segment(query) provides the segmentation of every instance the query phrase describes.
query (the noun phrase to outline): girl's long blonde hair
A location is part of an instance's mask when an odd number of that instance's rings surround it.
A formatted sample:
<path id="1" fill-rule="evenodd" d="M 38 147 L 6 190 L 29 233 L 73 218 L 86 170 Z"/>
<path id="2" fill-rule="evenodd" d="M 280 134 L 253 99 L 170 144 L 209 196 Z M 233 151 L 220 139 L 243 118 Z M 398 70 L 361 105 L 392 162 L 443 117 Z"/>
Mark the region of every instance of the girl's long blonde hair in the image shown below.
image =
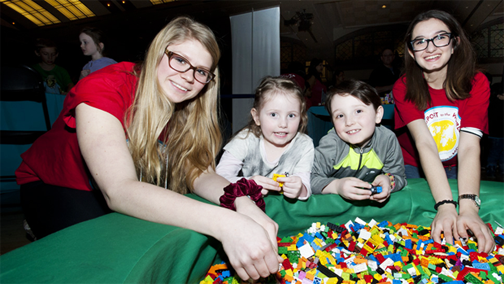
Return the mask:
<path id="1" fill-rule="evenodd" d="M 213 32 L 206 26 L 186 17 L 178 17 L 170 22 L 167 26 L 156 35 L 149 48 L 144 63 L 135 67 L 135 72 L 139 77 L 136 90 L 134 102 L 126 114 L 125 118 L 130 151 L 138 174 L 144 181 L 162 186 L 166 186 L 172 190 L 183 194 L 192 191 L 194 180 L 211 165 L 215 169 L 215 158 L 221 146 L 221 135 L 217 113 L 218 101 L 219 79 L 217 64 L 220 57 L 220 51 Z M 159 83 L 157 76 L 157 68 L 162 59 L 165 50 L 168 45 L 183 42 L 187 40 L 198 40 L 210 54 L 213 60 L 211 71 L 216 75 L 214 79 L 208 83 L 196 97 L 187 101 L 177 104 L 170 102 Z M 167 142 L 161 146 L 157 139 Z"/>

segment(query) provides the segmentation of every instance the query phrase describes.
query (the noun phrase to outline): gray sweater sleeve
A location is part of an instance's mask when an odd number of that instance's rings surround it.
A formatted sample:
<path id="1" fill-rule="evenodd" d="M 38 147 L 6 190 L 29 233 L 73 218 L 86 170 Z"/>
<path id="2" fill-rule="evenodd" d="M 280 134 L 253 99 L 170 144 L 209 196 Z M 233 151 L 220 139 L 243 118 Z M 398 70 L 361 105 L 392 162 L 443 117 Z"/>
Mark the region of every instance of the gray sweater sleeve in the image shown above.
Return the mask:
<path id="1" fill-rule="evenodd" d="M 328 134 L 321 138 L 319 145 L 315 148 L 314 157 L 314 161 L 311 176 L 311 188 L 313 194 L 321 194 L 322 190 L 332 181 L 336 178 L 331 177 L 335 171 L 333 167 L 335 159 L 335 155 L 337 144 L 336 135 L 333 128 Z"/>

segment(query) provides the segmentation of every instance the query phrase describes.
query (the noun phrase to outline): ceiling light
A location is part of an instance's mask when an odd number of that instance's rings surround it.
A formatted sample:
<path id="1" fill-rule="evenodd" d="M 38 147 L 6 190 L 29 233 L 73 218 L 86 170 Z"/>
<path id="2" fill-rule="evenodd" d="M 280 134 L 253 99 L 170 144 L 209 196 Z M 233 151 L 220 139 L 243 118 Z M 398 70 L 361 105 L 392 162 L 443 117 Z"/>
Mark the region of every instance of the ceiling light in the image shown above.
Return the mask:
<path id="1" fill-rule="evenodd" d="M 38 26 L 42 26 L 60 23 L 60 20 L 43 8 L 33 1 L 31 0 L 19 1 L 21 0 L 0 0 L 0 3 L 2 3 L 14 10 Z"/>
<path id="2" fill-rule="evenodd" d="M 384 9 L 388 7 L 386 5 L 382 5 L 381 8 Z"/>

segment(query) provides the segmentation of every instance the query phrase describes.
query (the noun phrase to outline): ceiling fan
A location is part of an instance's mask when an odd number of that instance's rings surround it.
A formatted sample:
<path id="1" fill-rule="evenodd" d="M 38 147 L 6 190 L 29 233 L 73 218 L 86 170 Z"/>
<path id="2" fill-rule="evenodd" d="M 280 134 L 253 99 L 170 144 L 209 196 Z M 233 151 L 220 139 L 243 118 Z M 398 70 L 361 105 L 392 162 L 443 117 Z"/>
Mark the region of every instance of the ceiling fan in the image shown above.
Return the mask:
<path id="1" fill-rule="evenodd" d="M 318 42 L 313 34 L 311 30 L 311 27 L 313 23 L 313 19 L 314 17 L 312 13 L 306 13 L 306 9 L 302 9 L 304 10 L 300 12 L 296 12 L 296 14 L 289 20 L 284 20 L 284 25 L 289 26 L 297 26 L 299 32 L 307 31 L 313 39 L 317 44 Z"/>

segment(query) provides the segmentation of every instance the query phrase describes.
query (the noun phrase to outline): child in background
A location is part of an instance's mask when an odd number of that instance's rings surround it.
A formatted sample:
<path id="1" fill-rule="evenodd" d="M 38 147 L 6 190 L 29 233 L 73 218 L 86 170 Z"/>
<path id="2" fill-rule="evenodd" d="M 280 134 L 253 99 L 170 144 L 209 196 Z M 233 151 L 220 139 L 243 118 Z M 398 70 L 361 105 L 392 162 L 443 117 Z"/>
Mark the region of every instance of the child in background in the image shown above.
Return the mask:
<path id="1" fill-rule="evenodd" d="M 36 70 L 41 74 L 46 89 L 46 93 L 67 95 L 66 94 L 74 85 L 66 69 L 55 64 L 55 61 L 59 54 L 56 45 L 53 41 L 46 39 L 40 38 L 36 40 L 35 53 L 40 58 L 40 62 L 32 66 Z"/>
<path id="2" fill-rule="evenodd" d="M 84 55 L 91 56 L 92 60 L 90 61 L 83 67 L 79 80 L 85 77 L 91 73 L 109 65 L 117 63 L 116 61 L 110 58 L 103 56 L 103 52 L 105 47 L 104 40 L 104 34 L 99 28 L 88 27 L 81 30 L 79 38 L 81 44 L 80 46 L 82 50 Z"/>
<path id="3" fill-rule="evenodd" d="M 312 190 L 314 194 L 338 194 L 347 199 L 354 200 L 370 199 L 379 202 L 385 202 L 389 197 L 391 192 L 401 190 L 406 184 L 403 160 L 400 147 L 395 134 L 384 126 L 377 126 L 381 121 L 384 112 L 379 95 L 375 89 L 364 82 L 353 80 L 344 81 L 328 92 L 328 97 L 325 105 L 333 121 L 334 128 L 320 140 L 319 146 L 315 150 L 315 156 L 311 179 Z M 382 186 L 382 192 L 372 195 L 371 186 Z"/>
<path id="4" fill-rule="evenodd" d="M 225 151 L 216 169 L 217 174 L 221 175 L 231 182 L 235 182 L 240 179 L 239 175 L 240 171 L 245 178 L 253 180 L 264 188 L 262 192 L 265 196 L 269 191 L 282 191 L 286 197 L 296 199 L 305 200 L 311 195 L 310 182 L 310 172 L 313 162 L 314 147 L 311 138 L 304 133 L 307 125 L 307 115 L 302 91 L 296 83 L 290 79 L 279 77 L 265 77 L 256 90 L 254 104 L 251 110 L 251 118 L 247 126 L 243 129 L 224 147 Z M 286 176 L 273 180 L 273 174 L 281 174 Z"/>

